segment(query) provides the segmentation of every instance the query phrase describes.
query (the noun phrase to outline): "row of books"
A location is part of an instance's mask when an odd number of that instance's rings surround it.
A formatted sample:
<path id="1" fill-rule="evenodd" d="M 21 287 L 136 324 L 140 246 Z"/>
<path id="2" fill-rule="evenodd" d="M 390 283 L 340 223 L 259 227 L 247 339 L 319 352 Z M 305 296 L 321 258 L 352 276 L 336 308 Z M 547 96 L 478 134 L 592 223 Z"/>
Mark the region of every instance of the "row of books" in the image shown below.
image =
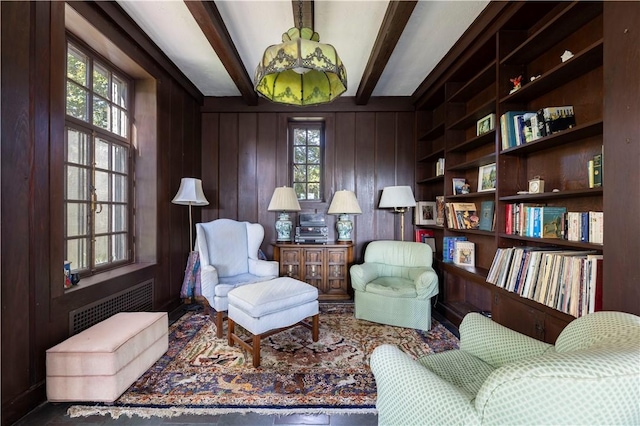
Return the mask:
<path id="1" fill-rule="evenodd" d="M 453 263 L 459 266 L 475 266 L 475 243 L 468 241 L 466 237 L 462 236 L 457 236 L 453 237 L 443 237 L 443 262 L 448 263 Z"/>
<path id="2" fill-rule="evenodd" d="M 576 125 L 573 106 L 562 106 L 560 107 L 549 107 L 543 108 L 537 111 L 508 111 L 500 117 L 501 144 L 502 150 L 528 143 L 532 141 L 572 127 Z"/>
<path id="3" fill-rule="evenodd" d="M 603 230 L 604 224 L 602 211 L 576 212 L 568 212 L 566 207 L 544 205 L 529 203 L 510 203 L 505 205 L 505 233 L 512 235 L 518 235 L 535 238 L 541 238 L 562 239 L 599 244 L 603 244 Z"/>
<path id="4" fill-rule="evenodd" d="M 471 202 L 445 203 L 444 208 L 447 227 L 451 229 L 458 229 L 462 230 L 475 229 L 489 231 L 494 230 L 495 220 L 495 205 L 494 201 L 483 201 L 479 213 L 475 203 Z"/>
<path id="5" fill-rule="evenodd" d="M 577 317 L 596 311 L 601 309 L 602 266 L 603 256 L 591 251 L 566 251 L 548 248 L 534 247 L 515 247 L 511 248 L 498 248 L 489 271 L 486 281 L 521 296 Z"/>

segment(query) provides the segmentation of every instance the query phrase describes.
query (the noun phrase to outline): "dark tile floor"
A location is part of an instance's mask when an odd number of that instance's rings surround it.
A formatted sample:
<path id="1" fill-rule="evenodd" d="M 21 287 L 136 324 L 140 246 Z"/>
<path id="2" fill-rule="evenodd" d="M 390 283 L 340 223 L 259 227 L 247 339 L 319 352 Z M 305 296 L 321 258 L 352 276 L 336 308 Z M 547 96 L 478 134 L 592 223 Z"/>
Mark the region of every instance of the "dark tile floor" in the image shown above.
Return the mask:
<path id="1" fill-rule="evenodd" d="M 14 426 L 65 426 L 73 425 L 84 426 L 110 425 L 173 425 L 180 426 L 195 425 L 200 426 L 205 425 L 228 426 L 234 425 L 251 426 L 263 426 L 280 425 L 284 426 L 307 425 L 354 426 L 370 426 L 377 425 L 377 414 L 324 415 L 290 415 L 286 416 L 272 415 L 244 414 L 236 413 L 220 415 L 199 416 L 195 415 L 185 415 L 169 418 L 152 417 L 147 419 L 136 416 L 129 417 L 121 415 L 117 420 L 107 416 L 98 416 L 71 418 L 67 415 L 67 409 L 73 403 L 49 403 L 45 402 L 17 422 Z M 453 325 L 440 316 L 437 312 L 433 312 L 433 316 L 457 336 L 459 336 L 458 331 Z M 183 314 L 186 307 L 182 307 L 170 314 L 170 322 L 173 322 Z"/>

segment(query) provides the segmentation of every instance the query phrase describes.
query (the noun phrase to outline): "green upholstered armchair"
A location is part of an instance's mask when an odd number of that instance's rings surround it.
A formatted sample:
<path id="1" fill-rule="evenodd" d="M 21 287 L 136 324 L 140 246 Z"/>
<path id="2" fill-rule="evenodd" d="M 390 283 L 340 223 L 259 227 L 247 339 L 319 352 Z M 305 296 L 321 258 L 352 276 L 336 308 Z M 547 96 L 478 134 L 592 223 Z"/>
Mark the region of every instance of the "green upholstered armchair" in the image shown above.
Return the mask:
<path id="1" fill-rule="evenodd" d="M 423 357 L 415 361 L 392 345 L 381 345 L 374 350 L 370 361 L 377 385 L 377 404 L 379 425 L 438 425 L 541 424 L 546 425 L 569 424 L 615 425 L 640 424 L 640 317 L 621 312 L 596 312 L 572 321 L 561 333 L 554 346 L 536 340 L 506 328 L 476 313 L 466 315 L 460 327 L 460 348 Z"/>
<path id="2" fill-rule="evenodd" d="M 354 290 L 355 318 L 396 326 L 427 330 L 431 329 L 431 298 L 438 294 L 438 278 L 432 266 L 432 252 L 429 245 L 415 242 L 389 241 L 373 241 L 366 247 L 363 264 L 352 266 L 350 270 L 351 282 Z"/>

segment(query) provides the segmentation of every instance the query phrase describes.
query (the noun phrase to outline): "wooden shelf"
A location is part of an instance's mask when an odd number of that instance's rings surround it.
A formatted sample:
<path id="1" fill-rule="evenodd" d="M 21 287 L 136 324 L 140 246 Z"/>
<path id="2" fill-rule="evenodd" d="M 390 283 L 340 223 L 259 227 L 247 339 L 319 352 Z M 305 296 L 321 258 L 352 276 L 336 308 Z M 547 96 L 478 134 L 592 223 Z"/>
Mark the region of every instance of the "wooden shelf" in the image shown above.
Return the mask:
<path id="1" fill-rule="evenodd" d="M 597 120 L 592 122 L 586 123 L 533 141 L 525 144 L 503 150 L 499 154 L 510 155 L 524 155 L 533 152 L 535 152 L 550 148 L 554 148 L 563 145 L 576 142 L 589 137 L 602 134 L 603 124 L 603 120 Z"/>
<path id="2" fill-rule="evenodd" d="M 439 149 L 435 151 L 419 159 L 418 158 L 418 162 L 426 162 L 443 157 L 444 157 L 445 153 L 445 149 Z"/>
<path id="3" fill-rule="evenodd" d="M 523 241 L 539 243 L 551 246 L 566 247 L 571 248 L 593 250 L 598 251 L 602 251 L 604 245 L 600 244 L 588 243 L 584 242 L 572 241 L 561 239 L 539 238 L 528 237 L 504 233 L 500 233 L 499 236 L 501 238 L 507 239 L 515 241 Z"/>
<path id="4" fill-rule="evenodd" d="M 602 3 L 596 2 L 585 2 L 575 1 L 546 23 L 500 61 L 501 64 L 509 63 L 518 64 L 529 62 L 557 44 L 558 40 L 562 40 L 593 19 L 602 13 L 603 9 Z"/>
<path id="5" fill-rule="evenodd" d="M 576 198 L 590 196 L 602 196 L 603 192 L 603 187 L 598 187 L 596 188 L 591 188 L 579 190 L 572 190 L 556 192 L 546 192 L 538 194 L 520 194 L 516 195 L 499 197 L 499 201 L 512 202 L 522 202 L 559 199 Z"/>
<path id="6" fill-rule="evenodd" d="M 490 154 L 483 156 L 476 159 L 452 166 L 447 168 L 447 171 L 461 171 L 468 170 L 481 167 L 482 166 L 496 162 L 496 154 Z"/>
<path id="7" fill-rule="evenodd" d="M 418 141 L 428 141 L 433 140 L 439 137 L 444 135 L 444 133 L 445 127 L 444 122 L 438 124 L 418 138 Z"/>
<path id="8" fill-rule="evenodd" d="M 428 184 L 433 183 L 444 182 L 444 175 L 439 175 L 441 176 L 436 176 L 423 179 L 420 180 L 415 183 L 419 184 Z"/>
<path id="9" fill-rule="evenodd" d="M 496 65 L 497 61 L 495 59 L 474 77 L 449 98 L 449 102 L 464 102 L 468 100 L 479 92 L 495 82 L 496 70 Z"/>
<path id="10" fill-rule="evenodd" d="M 496 130 L 494 129 L 484 134 L 465 141 L 447 150 L 450 152 L 466 152 L 475 148 L 486 145 L 490 143 L 494 143 L 496 136 Z"/>
<path id="11" fill-rule="evenodd" d="M 464 130 L 468 128 L 477 124 L 477 121 L 491 113 L 495 113 L 495 106 L 496 98 L 492 98 L 491 100 L 486 102 L 480 107 L 469 113 L 449 126 L 448 129 L 453 130 Z"/>
<path id="12" fill-rule="evenodd" d="M 602 65 L 603 53 L 603 39 L 600 40 L 567 61 L 556 66 L 540 77 L 533 81 L 524 83 L 521 89 L 500 99 L 500 103 L 513 103 L 526 102 L 535 99 L 543 94 L 562 86 L 578 76 L 586 73 Z"/>

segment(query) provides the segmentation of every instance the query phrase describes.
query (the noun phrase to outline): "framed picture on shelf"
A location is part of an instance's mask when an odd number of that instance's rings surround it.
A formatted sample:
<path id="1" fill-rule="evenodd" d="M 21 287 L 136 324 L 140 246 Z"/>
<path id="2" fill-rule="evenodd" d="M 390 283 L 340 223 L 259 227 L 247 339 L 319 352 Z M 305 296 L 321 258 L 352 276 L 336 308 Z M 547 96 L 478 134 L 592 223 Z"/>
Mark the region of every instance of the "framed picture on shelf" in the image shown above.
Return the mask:
<path id="1" fill-rule="evenodd" d="M 488 115 L 477 121 L 477 136 L 480 136 L 491 131 L 495 129 L 495 114 L 492 113 Z"/>
<path id="2" fill-rule="evenodd" d="M 415 225 L 436 225 L 436 219 L 437 213 L 436 206 L 436 202 L 426 201 L 419 201 L 416 203 L 415 214 Z"/>
<path id="3" fill-rule="evenodd" d="M 452 179 L 453 185 L 453 195 L 467 194 L 470 191 L 468 190 L 469 186 L 466 182 L 466 178 L 454 178 Z"/>
<path id="4" fill-rule="evenodd" d="M 493 163 L 479 167 L 478 186 L 477 192 L 492 191 L 496 189 L 496 163 Z"/>

